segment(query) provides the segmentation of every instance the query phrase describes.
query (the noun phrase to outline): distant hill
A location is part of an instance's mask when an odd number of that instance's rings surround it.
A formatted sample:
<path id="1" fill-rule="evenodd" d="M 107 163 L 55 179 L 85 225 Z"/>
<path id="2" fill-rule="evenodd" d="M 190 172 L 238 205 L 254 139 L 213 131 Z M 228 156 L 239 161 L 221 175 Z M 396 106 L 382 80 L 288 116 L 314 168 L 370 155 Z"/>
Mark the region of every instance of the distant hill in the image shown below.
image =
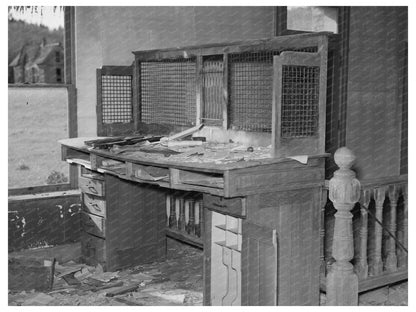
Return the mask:
<path id="1" fill-rule="evenodd" d="M 34 43 L 40 43 L 44 37 L 48 43 L 54 43 L 59 42 L 63 43 L 63 28 L 59 28 L 58 30 L 51 30 L 47 27 L 41 25 L 29 24 L 23 21 L 19 21 L 12 19 L 8 19 L 8 65 L 11 62 L 25 43 L 33 42 Z"/>

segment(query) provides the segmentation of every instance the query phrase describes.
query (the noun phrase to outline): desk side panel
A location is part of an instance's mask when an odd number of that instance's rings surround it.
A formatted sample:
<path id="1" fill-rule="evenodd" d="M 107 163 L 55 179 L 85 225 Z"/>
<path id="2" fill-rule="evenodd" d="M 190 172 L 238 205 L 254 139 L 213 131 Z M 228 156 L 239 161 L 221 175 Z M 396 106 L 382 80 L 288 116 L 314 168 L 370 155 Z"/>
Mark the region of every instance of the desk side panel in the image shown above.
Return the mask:
<path id="1" fill-rule="evenodd" d="M 108 263 L 107 270 L 113 270 L 118 268 L 137 265 L 161 260 L 165 257 L 166 251 L 166 247 L 165 226 L 166 222 L 165 207 L 165 193 L 162 189 L 150 185 L 131 182 L 107 174 L 105 175 L 107 210 L 107 225 L 106 232 Z"/>

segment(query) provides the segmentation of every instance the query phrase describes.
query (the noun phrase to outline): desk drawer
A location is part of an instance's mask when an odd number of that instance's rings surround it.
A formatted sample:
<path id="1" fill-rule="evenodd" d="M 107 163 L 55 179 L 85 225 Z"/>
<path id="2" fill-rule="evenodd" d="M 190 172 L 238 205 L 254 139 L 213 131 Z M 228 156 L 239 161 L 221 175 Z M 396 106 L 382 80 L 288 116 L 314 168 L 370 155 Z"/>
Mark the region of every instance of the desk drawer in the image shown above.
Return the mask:
<path id="1" fill-rule="evenodd" d="M 81 234 L 81 252 L 83 260 L 86 264 L 96 266 L 99 262 L 105 268 L 106 258 L 107 260 L 105 239 L 91 235 L 83 231 Z"/>
<path id="2" fill-rule="evenodd" d="M 106 204 L 105 200 L 101 199 L 100 197 L 96 197 L 88 194 L 87 193 L 83 193 L 83 208 L 86 212 L 94 214 L 100 216 L 104 218 L 106 217 Z"/>
<path id="3" fill-rule="evenodd" d="M 101 237 L 105 238 L 105 219 L 99 216 L 85 212 L 81 212 L 82 223 L 82 227 L 85 232 Z"/>
<path id="4" fill-rule="evenodd" d="M 79 176 L 79 188 L 80 188 L 82 192 L 90 194 L 97 196 L 103 196 L 105 195 L 104 186 L 104 181 L 102 180 L 97 179 L 83 176 Z"/>
<path id="5" fill-rule="evenodd" d="M 208 194 L 203 194 L 203 204 L 205 208 L 222 213 L 238 217 L 246 217 L 246 198 L 226 198 L 219 196 L 212 195 Z"/>

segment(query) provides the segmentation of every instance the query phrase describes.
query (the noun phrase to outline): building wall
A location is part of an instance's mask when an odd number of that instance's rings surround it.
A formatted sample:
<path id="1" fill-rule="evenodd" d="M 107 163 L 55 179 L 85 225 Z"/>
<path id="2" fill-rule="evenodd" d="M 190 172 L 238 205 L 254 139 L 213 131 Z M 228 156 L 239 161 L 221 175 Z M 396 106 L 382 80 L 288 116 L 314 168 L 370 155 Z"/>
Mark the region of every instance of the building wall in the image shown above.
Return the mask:
<path id="1" fill-rule="evenodd" d="M 76 7 L 75 13 L 76 43 L 76 74 L 78 109 L 78 130 L 79 136 L 96 136 L 96 69 L 104 65 L 129 65 L 134 61 L 131 51 L 221 42 L 271 37 L 274 33 L 273 7 Z"/>
<path id="2" fill-rule="evenodd" d="M 346 146 L 353 150 L 357 157 L 356 168 L 359 178 L 369 178 L 398 175 L 400 166 L 400 150 L 402 111 L 402 84 L 405 40 L 407 40 L 407 8 L 380 7 L 351 7 L 349 57 Z"/>

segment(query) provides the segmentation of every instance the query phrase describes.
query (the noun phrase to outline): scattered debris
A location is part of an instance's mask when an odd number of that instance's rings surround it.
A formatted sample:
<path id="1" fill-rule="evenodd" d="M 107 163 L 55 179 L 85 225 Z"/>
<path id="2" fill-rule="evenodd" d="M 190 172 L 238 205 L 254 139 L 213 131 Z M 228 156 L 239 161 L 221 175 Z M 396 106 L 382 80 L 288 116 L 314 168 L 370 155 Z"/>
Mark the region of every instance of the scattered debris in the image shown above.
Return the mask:
<path id="1" fill-rule="evenodd" d="M 33 290 L 19 291 L 9 290 L 9 306 L 34 305 L 109 306 L 113 305 L 136 306 L 202 305 L 202 250 L 168 239 L 168 259 L 161 262 L 156 262 L 145 264 L 115 272 L 104 272 L 102 266 L 90 266 L 72 261 L 56 264 L 55 278 L 52 290 L 45 290 L 41 292 Z"/>
<path id="2" fill-rule="evenodd" d="M 106 293 L 107 298 L 108 297 L 112 297 L 114 296 L 123 294 L 134 291 L 138 288 L 139 288 L 140 284 L 141 283 L 137 283 L 132 285 L 121 287 L 112 291 Z"/>
<path id="3" fill-rule="evenodd" d="M 9 258 L 8 263 L 8 286 L 9 290 L 17 291 L 22 290 L 29 290 L 34 289 L 39 291 L 52 290 L 54 279 L 55 259 L 46 259 L 46 261 L 41 261 L 34 259 L 23 259 Z"/>
<path id="4" fill-rule="evenodd" d="M 35 296 L 28 299 L 23 302 L 22 305 L 27 306 L 43 306 L 47 305 L 53 301 L 55 300 L 54 297 L 44 293 L 39 293 L 35 295 Z"/>

